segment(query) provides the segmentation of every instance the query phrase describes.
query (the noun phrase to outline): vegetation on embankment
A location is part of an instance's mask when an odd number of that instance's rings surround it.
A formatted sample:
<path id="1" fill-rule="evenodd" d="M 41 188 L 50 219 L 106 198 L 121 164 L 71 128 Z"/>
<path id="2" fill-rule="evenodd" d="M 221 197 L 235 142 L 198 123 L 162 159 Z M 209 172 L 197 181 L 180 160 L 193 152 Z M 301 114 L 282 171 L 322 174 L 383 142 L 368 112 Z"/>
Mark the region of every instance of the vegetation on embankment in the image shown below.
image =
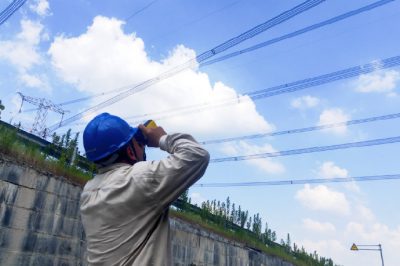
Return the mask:
<path id="1" fill-rule="evenodd" d="M 297 266 L 334 266 L 332 259 L 319 256 L 314 250 L 314 253 L 307 253 L 303 246 L 301 248 L 295 243 L 292 244 L 289 233 L 286 240 L 281 239 L 280 244 L 276 243 L 276 233 L 268 227 L 268 223 L 265 223 L 264 232 L 261 232 L 261 218 L 258 214 L 250 216 L 248 211 L 241 210 L 240 206 L 236 209 L 234 203 L 230 203 L 229 196 L 224 203 L 216 200 L 203 202 L 201 208 L 191 204 L 186 192 L 180 197 L 180 201 L 175 204 L 179 209 L 171 211 L 172 215 L 176 217 L 200 226 L 208 230 L 224 237 L 241 243 L 253 249 L 261 251 L 272 256 L 276 256 Z"/>
<path id="2" fill-rule="evenodd" d="M 92 177 L 92 172 L 86 171 L 75 166 L 70 160 L 72 153 L 75 149 L 77 145 L 77 136 L 72 140 L 69 134 L 67 134 L 60 138 L 59 137 L 55 139 L 57 142 L 50 145 L 44 149 L 34 142 L 28 142 L 17 135 L 17 127 L 13 130 L 4 126 L 0 125 L 0 154 L 2 154 L 13 158 L 18 162 L 27 164 L 35 167 L 43 172 L 48 172 L 58 176 L 62 176 L 77 184 L 82 185 Z M 59 150 L 57 158 L 53 155 Z"/>
<path id="3" fill-rule="evenodd" d="M 259 241 L 244 230 L 238 231 L 228 230 L 214 223 L 205 220 L 198 215 L 193 213 L 174 210 L 171 210 L 171 216 L 201 227 L 205 229 L 223 237 L 243 244 L 248 247 L 259 250 L 269 255 L 274 256 L 281 258 L 286 261 L 298 266 L 303 266 L 316 265 L 318 264 L 306 264 L 305 262 L 297 260 L 294 256 L 292 256 L 286 252 L 283 248 L 279 247 L 267 246 L 260 241 Z"/>

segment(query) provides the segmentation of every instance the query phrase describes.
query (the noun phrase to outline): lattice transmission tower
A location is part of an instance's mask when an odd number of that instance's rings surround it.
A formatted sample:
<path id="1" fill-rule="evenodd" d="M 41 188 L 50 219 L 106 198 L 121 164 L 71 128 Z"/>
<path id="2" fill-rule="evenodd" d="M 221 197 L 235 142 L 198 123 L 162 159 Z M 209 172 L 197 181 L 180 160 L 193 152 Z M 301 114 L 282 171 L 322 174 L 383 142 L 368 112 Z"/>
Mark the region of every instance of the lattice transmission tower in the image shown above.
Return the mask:
<path id="1" fill-rule="evenodd" d="M 30 103 L 36 106 L 38 106 L 37 113 L 32 126 L 31 133 L 36 134 L 46 139 L 47 134 L 46 121 L 47 115 L 49 110 L 53 111 L 62 115 L 60 123 L 62 122 L 65 113 L 69 112 L 63 109 L 62 109 L 60 105 L 55 104 L 49 100 L 44 98 L 37 98 L 25 95 L 20 92 L 17 92 L 20 96 L 22 100 L 19 111 L 20 113 L 24 102 Z"/>

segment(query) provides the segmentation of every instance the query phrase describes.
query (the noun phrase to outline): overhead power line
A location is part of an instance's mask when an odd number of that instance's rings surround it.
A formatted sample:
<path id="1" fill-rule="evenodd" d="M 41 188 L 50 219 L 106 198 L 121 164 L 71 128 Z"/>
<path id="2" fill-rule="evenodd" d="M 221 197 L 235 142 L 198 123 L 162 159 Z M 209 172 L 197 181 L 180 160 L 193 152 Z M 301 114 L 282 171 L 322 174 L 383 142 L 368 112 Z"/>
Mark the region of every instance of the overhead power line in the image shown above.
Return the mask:
<path id="1" fill-rule="evenodd" d="M 282 23 L 287 20 L 324 2 L 326 0 L 310 0 L 304 2 L 293 8 L 279 15 L 274 18 L 267 21 L 229 40 L 198 56 L 196 58 L 199 63 L 204 61 L 210 58 L 219 53 L 223 52 L 232 47 L 265 31 L 277 25 Z"/>
<path id="2" fill-rule="evenodd" d="M 60 125 L 56 124 L 48 128 L 50 133 L 58 128 L 80 119 L 85 116 L 93 113 L 98 110 L 117 102 L 133 94 L 143 90 L 150 86 L 177 74 L 189 68 L 194 65 L 210 58 L 215 55 L 224 51 L 238 44 L 263 32 L 272 27 L 282 23 L 287 20 L 320 4 L 326 0 L 308 0 L 297 6 L 243 33 L 221 44 L 189 61 L 170 70 L 152 79 L 143 82 L 101 103 L 90 108 L 67 119 Z"/>
<path id="3" fill-rule="evenodd" d="M 199 67 L 202 67 L 226 60 L 230 58 L 262 48 L 287 39 L 292 38 L 297 36 L 317 29 L 337 22 L 346 19 L 364 12 L 369 11 L 394 1 L 395 0 L 381 0 L 360 8 L 351 11 L 332 18 L 312 25 L 296 31 L 273 39 L 266 41 L 244 49 L 239 51 L 233 52 L 223 56 L 210 60 L 201 63 Z"/>
<path id="4" fill-rule="evenodd" d="M 97 94 L 89 96 L 71 100 L 64 102 L 58 104 L 61 106 L 68 105 L 80 102 L 89 100 L 106 95 L 119 93 L 132 87 L 132 85 L 128 86 L 125 86 L 121 88 L 118 88 L 107 91 Z M 237 4 L 243 0 L 238 0 L 236 1 L 228 4 L 218 9 L 206 14 L 202 16 L 201 17 L 189 22 L 182 26 L 188 26 L 192 24 L 196 23 L 210 16 L 225 10 Z M 28 112 L 35 111 L 38 109 L 26 109 L 28 110 L 24 110 L 24 112 Z M 153 4 L 158 0 L 156 0 L 147 5 L 146 8 Z M 126 20 L 130 19 L 129 17 L 124 20 Z M 167 33 L 170 34 L 171 32 Z"/>
<path id="5" fill-rule="evenodd" d="M 380 116 L 376 116 L 362 119 L 358 119 L 347 121 L 316 126 L 301 128 L 285 130 L 281 131 L 257 134 L 235 137 L 202 141 L 198 142 L 204 145 L 211 144 L 215 144 L 243 140 L 254 139 L 266 137 L 271 136 L 277 136 L 281 135 L 301 133 L 333 128 L 337 127 L 354 125 L 359 124 L 372 122 L 393 119 L 400 118 L 400 113 L 391 114 Z"/>
<path id="6" fill-rule="evenodd" d="M 14 0 L 11 4 L 6 7 L 0 14 L 0 25 L 1 25 L 13 14 L 27 1 L 25 0 Z"/>
<path id="7" fill-rule="evenodd" d="M 211 159 L 210 162 L 215 163 L 231 161 L 237 161 L 257 159 L 265 158 L 286 156 L 293 155 L 308 153 L 320 152 L 334 150 L 362 147 L 380 145 L 400 142 L 400 136 L 394 137 L 364 141 L 355 142 L 340 144 L 325 146 L 320 146 L 290 150 L 267 153 L 254 154 L 250 155 L 240 156 L 227 157 Z"/>
<path id="8" fill-rule="evenodd" d="M 141 13 L 145 10 L 147 9 L 158 1 L 159 0 L 154 0 L 152 1 L 132 14 L 125 19 L 125 21 L 129 21 L 131 19 L 135 16 Z"/>
<path id="9" fill-rule="evenodd" d="M 121 88 L 118 88 L 107 91 L 97 94 L 89 96 L 71 100 L 64 102 L 58 104 L 61 106 L 68 105 L 76 103 L 93 99 L 99 97 L 111 94 L 121 93 L 123 91 L 128 89 L 132 87 L 132 85 L 128 86 L 125 86 Z M 228 4 L 218 9 L 206 14 L 202 16 L 201 17 L 189 22 L 182 26 L 187 26 L 198 22 L 210 16 L 225 10 L 237 4 L 243 0 L 238 0 L 236 1 Z M 24 112 L 28 112 L 35 111 L 38 109 L 26 109 L 28 110 L 24 110 Z M 172 32 L 167 33 L 171 35 Z"/>
<path id="10" fill-rule="evenodd" d="M 215 59 L 206 61 L 200 64 L 199 67 L 202 67 L 216 63 L 230 58 L 236 56 L 265 47 L 270 45 L 308 32 L 340 21 L 350 17 L 376 8 L 386 4 L 395 1 L 393 0 L 382 0 L 371 4 L 352 11 L 348 12 L 327 20 L 307 27 L 285 35 L 269 40 L 242 50 L 231 53 Z M 88 100 L 98 97 L 114 93 L 120 92 L 129 88 L 131 86 L 127 87 L 115 89 L 105 92 L 91 96 L 84 97 L 77 99 L 64 102 L 58 105 L 66 105 Z M 240 1 L 236 1 L 222 8 L 212 12 L 207 15 L 210 15 L 225 9 L 233 5 L 238 3 Z M 25 110 L 25 112 L 33 111 L 37 109 L 28 109 L 30 110 Z M 198 20 L 193 21 L 197 22 Z"/>
<path id="11" fill-rule="evenodd" d="M 356 66 L 317 76 L 296 81 L 266 88 L 264 89 L 247 92 L 242 96 L 227 98 L 212 104 L 208 103 L 195 104 L 167 110 L 126 117 L 125 119 L 137 119 L 132 123 L 139 123 L 149 118 L 157 120 L 160 120 L 179 115 L 186 115 L 211 109 L 223 107 L 230 105 L 238 104 L 252 100 L 257 100 L 282 94 L 289 93 L 341 80 L 356 77 L 363 74 L 368 74 L 380 70 L 393 67 L 400 65 L 400 55 L 376 61 L 370 63 Z"/>
<path id="12" fill-rule="evenodd" d="M 228 4 L 223 6 L 218 9 L 212 11 L 208 13 L 201 15 L 201 16 L 181 25 L 177 28 L 175 29 L 164 33 L 160 36 L 154 37 L 156 38 L 151 38 L 149 42 L 151 43 L 155 40 L 159 39 L 166 36 L 171 36 L 182 28 L 197 23 L 202 20 L 203 20 L 208 17 L 216 14 L 217 13 L 221 12 L 237 4 L 243 0 L 237 0 L 237 1 L 229 3 Z"/>
<path id="13" fill-rule="evenodd" d="M 248 182 L 226 183 L 204 183 L 194 184 L 193 187 L 238 187 L 247 186 L 247 187 L 254 186 L 252 187 L 259 186 L 266 186 L 289 185 L 313 184 L 322 183 L 332 183 L 349 182 L 358 181 L 356 182 L 365 181 L 372 181 L 393 180 L 400 179 L 400 174 L 396 174 L 394 175 L 385 175 L 365 176 L 357 177 L 335 178 L 309 179 L 289 180 L 266 181 L 264 182 Z"/>

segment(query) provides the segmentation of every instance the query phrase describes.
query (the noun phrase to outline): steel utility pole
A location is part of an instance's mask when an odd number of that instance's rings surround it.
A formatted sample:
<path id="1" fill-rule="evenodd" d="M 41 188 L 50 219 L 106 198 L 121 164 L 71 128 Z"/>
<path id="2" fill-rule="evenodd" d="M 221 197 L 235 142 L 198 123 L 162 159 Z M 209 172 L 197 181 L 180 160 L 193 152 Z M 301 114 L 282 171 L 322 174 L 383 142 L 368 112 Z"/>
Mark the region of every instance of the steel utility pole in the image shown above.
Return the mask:
<path id="1" fill-rule="evenodd" d="M 25 101 L 37 106 L 38 108 L 36 116 L 30 133 L 35 133 L 41 137 L 46 138 L 47 132 L 46 123 L 46 119 L 48 111 L 49 110 L 53 111 L 62 115 L 60 123 L 62 122 L 64 115 L 67 111 L 61 108 L 60 105 L 55 104 L 48 100 L 44 98 L 37 98 L 29 96 L 24 95 L 20 92 L 17 92 L 20 96 L 22 100 L 19 112 L 21 112 L 22 106 Z"/>
<path id="2" fill-rule="evenodd" d="M 354 242 L 353 244 L 350 249 L 350 250 L 355 251 L 363 250 L 376 251 L 380 251 L 381 260 L 382 264 L 382 266 L 384 266 L 384 262 L 382 250 L 382 246 L 381 244 L 375 245 L 356 245 Z M 377 247 L 378 248 L 373 248 L 373 247 Z M 360 247 L 362 248 L 359 248 Z M 365 247 L 367 248 L 364 248 Z"/>

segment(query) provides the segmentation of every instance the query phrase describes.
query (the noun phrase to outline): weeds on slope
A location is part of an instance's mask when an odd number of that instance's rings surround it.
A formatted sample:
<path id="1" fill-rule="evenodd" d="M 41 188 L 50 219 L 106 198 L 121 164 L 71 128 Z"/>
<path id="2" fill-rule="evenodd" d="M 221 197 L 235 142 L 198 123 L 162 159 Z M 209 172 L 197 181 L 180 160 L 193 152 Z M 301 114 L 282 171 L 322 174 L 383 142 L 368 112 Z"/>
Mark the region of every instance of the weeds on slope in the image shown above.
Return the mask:
<path id="1" fill-rule="evenodd" d="M 13 158 L 18 162 L 27 164 L 43 171 L 51 173 L 57 176 L 62 176 L 77 184 L 82 185 L 93 176 L 90 171 L 85 171 L 77 167 L 66 160 L 62 153 L 67 153 L 67 150 L 61 149 L 61 154 L 60 159 L 58 159 L 52 155 L 55 148 L 54 144 L 51 145 L 43 149 L 37 144 L 23 140 L 17 133 L 17 129 L 11 129 L 4 126 L 0 125 L 0 153 Z"/>

